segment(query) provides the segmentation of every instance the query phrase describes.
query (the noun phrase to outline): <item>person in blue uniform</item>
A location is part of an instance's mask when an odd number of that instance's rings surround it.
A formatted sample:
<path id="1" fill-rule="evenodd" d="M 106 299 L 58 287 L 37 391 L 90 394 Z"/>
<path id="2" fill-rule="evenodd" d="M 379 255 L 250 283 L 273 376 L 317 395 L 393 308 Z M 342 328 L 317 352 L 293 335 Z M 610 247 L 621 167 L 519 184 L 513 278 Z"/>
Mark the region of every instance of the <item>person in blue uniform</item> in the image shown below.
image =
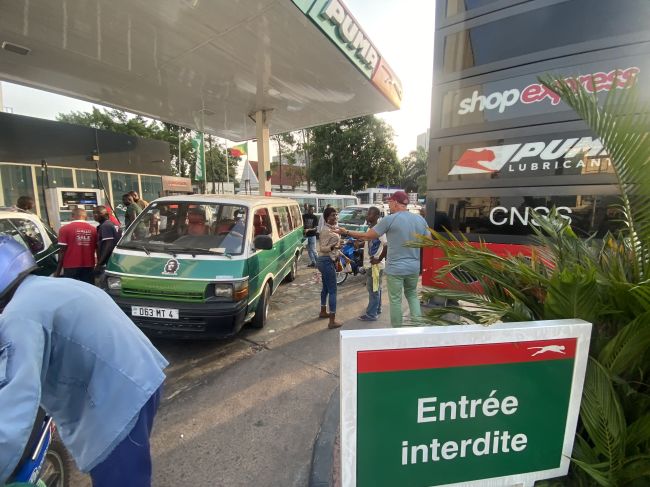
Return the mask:
<path id="1" fill-rule="evenodd" d="M 0 386 L 0 486 L 9 480 L 25 448 L 40 405 L 54 420 L 62 439 L 81 471 L 90 473 L 94 487 L 150 487 L 152 471 L 149 438 L 159 402 L 167 361 L 104 291 L 80 281 L 31 275 L 37 267 L 30 251 L 11 237 L 0 235 Z"/>

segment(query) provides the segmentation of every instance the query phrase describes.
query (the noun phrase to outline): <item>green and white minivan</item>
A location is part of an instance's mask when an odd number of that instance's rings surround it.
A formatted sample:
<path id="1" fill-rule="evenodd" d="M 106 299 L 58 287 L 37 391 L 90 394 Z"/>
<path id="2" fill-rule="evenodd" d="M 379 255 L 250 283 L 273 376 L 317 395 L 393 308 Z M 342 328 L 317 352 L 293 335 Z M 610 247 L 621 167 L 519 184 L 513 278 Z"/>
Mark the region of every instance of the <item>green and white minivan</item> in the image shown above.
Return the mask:
<path id="1" fill-rule="evenodd" d="M 266 322 L 270 298 L 282 281 L 295 279 L 302 246 L 302 216 L 296 201 L 283 198 L 252 196 L 190 195 L 164 197 L 151 202 L 126 231 L 108 262 L 106 285 L 108 292 L 124 312 L 147 334 L 181 338 L 219 338 L 234 335 L 248 322 L 260 329 Z"/>

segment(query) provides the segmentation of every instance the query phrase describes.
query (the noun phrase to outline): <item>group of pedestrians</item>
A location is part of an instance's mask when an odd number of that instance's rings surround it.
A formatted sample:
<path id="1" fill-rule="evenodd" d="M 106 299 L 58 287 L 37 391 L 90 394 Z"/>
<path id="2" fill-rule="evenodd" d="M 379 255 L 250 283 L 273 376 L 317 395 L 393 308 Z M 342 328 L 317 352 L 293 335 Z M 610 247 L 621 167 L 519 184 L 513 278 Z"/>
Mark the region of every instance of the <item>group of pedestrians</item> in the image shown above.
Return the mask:
<path id="1" fill-rule="evenodd" d="M 415 239 L 417 235 L 429 235 L 429 230 L 425 220 L 421 215 L 408 212 L 409 196 L 403 191 L 397 191 L 388 198 L 390 214 L 380 220 L 380 210 L 376 207 L 369 208 L 366 218 L 369 228 L 366 232 L 351 231 L 338 227 L 338 215 L 336 209 L 330 207 L 325 209 L 322 216 L 324 221 L 322 228 L 314 233 L 314 223 L 313 207 L 309 207 L 303 218 L 311 267 L 317 267 L 322 276 L 322 285 L 319 317 L 329 319 L 328 328 L 339 328 L 342 324 L 336 320 L 337 299 L 336 264 L 341 255 L 342 237 L 351 237 L 364 242 L 364 255 L 363 266 L 366 277 L 366 288 L 368 292 L 368 303 L 365 313 L 358 318 L 362 321 L 376 321 L 381 313 L 382 290 L 382 279 L 385 273 L 389 298 L 391 327 L 399 327 L 403 325 L 402 296 L 406 298 L 409 307 L 411 319 L 421 317 L 420 304 L 417 289 L 418 280 L 421 270 L 420 249 L 407 247 L 406 243 Z M 320 236 L 316 246 L 316 232 Z"/>
<path id="2" fill-rule="evenodd" d="M 122 231 L 119 222 L 106 206 L 101 205 L 93 208 L 93 218 L 99 225 L 96 227 L 87 222 L 87 213 L 85 209 L 78 207 L 71 210 L 72 221 L 61 227 L 58 234 L 59 252 L 58 266 L 55 275 L 79 280 L 92 284 L 95 282 L 95 276 L 100 275 L 121 235 Z M 125 229 L 129 226 L 149 203 L 140 198 L 137 192 L 132 191 L 123 195 L 123 203 L 125 207 Z"/>

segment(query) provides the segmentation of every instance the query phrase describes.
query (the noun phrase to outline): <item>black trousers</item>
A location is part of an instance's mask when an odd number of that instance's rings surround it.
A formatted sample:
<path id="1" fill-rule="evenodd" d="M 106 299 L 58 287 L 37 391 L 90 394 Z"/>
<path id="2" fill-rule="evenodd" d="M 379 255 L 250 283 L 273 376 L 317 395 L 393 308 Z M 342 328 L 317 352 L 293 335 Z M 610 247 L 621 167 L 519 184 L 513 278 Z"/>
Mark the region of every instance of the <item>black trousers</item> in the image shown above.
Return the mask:
<path id="1" fill-rule="evenodd" d="M 63 277 L 70 278 L 82 281 L 93 285 L 95 284 L 94 277 L 94 267 L 80 267 L 76 268 L 63 268 Z"/>

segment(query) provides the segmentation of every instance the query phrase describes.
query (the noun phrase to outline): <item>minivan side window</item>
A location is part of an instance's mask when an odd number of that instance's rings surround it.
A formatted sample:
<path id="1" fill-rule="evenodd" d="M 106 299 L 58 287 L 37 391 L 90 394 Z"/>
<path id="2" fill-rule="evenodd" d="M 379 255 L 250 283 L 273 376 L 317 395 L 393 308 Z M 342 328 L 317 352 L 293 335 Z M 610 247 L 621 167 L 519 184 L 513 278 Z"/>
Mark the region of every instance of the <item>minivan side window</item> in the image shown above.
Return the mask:
<path id="1" fill-rule="evenodd" d="M 294 229 L 298 228 L 299 227 L 303 225 L 302 215 L 298 206 L 291 206 L 290 209 L 290 213 L 292 218 L 293 228 Z"/>
<path id="2" fill-rule="evenodd" d="M 11 219 L 12 223 L 14 224 L 24 240 L 27 244 L 33 255 L 44 250 L 45 246 L 44 239 L 39 229 L 32 221 L 25 219 Z"/>
<path id="3" fill-rule="evenodd" d="M 253 218 L 253 237 L 260 235 L 272 235 L 272 225 L 268 209 L 266 208 L 260 208 L 255 211 Z"/>
<path id="4" fill-rule="evenodd" d="M 291 231 L 291 226 L 288 209 L 287 207 L 274 207 L 273 212 L 279 236 L 282 237 L 290 233 Z"/>

